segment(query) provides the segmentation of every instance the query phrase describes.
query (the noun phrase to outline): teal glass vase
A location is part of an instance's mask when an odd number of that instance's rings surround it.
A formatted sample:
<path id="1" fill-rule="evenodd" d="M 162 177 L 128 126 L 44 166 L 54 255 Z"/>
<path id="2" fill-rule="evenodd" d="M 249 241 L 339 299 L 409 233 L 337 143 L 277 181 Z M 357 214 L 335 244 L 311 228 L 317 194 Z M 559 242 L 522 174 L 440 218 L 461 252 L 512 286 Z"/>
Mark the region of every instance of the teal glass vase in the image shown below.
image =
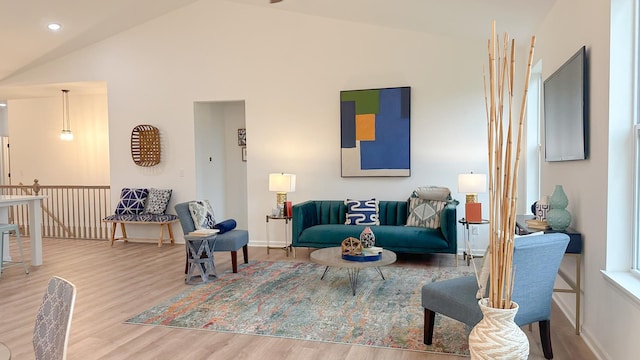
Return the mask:
<path id="1" fill-rule="evenodd" d="M 551 209 L 565 209 L 568 205 L 568 199 L 563 189 L 562 185 L 556 185 L 553 193 L 549 198 L 549 204 Z"/>
<path id="2" fill-rule="evenodd" d="M 550 208 L 547 213 L 547 222 L 552 230 L 563 231 L 571 224 L 571 214 L 566 209 L 568 203 L 568 199 L 563 189 L 562 185 L 556 185 L 553 194 L 549 198 L 549 204 Z"/>
<path id="3" fill-rule="evenodd" d="M 552 230 L 560 231 L 564 231 L 570 225 L 571 221 L 571 214 L 565 209 L 552 209 L 547 212 L 547 216 L 546 220 L 548 224 Z"/>

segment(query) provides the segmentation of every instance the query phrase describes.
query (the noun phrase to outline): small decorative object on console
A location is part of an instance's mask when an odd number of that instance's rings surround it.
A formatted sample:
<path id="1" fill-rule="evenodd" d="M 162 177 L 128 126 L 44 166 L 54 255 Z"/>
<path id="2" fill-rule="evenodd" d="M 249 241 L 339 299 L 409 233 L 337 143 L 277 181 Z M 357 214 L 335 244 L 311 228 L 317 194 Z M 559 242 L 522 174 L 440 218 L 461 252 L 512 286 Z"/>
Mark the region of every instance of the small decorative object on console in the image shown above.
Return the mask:
<path id="1" fill-rule="evenodd" d="M 543 229 L 541 230 L 549 229 L 550 227 L 546 220 L 542 221 L 535 219 L 528 219 L 530 220 L 526 220 L 526 223 L 529 228 L 536 229 Z"/>
<path id="2" fill-rule="evenodd" d="M 545 221 L 547 217 L 547 213 L 550 208 L 548 196 L 543 196 L 540 200 L 535 203 L 535 212 L 536 220 L 541 221 Z"/>

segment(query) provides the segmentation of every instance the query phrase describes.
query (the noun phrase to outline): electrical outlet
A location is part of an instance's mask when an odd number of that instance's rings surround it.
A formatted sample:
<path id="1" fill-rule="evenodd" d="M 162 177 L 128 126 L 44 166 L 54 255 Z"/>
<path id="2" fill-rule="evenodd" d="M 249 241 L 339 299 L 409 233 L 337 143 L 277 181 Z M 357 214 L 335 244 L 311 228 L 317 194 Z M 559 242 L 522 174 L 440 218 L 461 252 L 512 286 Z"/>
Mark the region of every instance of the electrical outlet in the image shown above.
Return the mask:
<path id="1" fill-rule="evenodd" d="M 473 236 L 474 235 L 478 235 L 478 226 L 472 226 L 471 231 Z"/>

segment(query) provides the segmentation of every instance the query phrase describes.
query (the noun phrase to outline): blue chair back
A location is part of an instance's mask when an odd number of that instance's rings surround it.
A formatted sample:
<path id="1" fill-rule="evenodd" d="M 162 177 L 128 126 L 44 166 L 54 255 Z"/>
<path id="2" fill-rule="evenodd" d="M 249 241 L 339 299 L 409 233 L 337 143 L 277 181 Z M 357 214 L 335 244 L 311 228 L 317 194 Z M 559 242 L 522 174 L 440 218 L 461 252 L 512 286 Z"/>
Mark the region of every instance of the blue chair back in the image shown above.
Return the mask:
<path id="1" fill-rule="evenodd" d="M 513 263 L 515 267 L 516 276 L 514 282 L 513 299 L 520 307 L 514 321 L 519 325 L 527 324 L 550 319 L 551 307 L 551 299 L 554 285 L 560 264 L 569 242 L 569 237 L 563 233 L 550 233 L 541 235 L 519 237 L 514 240 L 514 254 Z"/>
<path id="2" fill-rule="evenodd" d="M 184 234 L 187 234 L 195 230 L 195 225 L 193 222 L 189 208 L 189 202 L 185 202 L 174 205 L 175 210 L 178 217 L 180 221 L 182 229 Z"/>

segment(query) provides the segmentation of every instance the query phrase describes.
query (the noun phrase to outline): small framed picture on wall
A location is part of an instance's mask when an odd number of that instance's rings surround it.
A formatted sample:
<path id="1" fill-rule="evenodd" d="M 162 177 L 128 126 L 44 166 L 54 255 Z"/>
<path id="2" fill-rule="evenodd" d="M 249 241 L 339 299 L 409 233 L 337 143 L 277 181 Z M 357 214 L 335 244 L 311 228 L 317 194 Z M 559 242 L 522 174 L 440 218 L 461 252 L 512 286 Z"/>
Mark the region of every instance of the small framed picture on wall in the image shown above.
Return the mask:
<path id="1" fill-rule="evenodd" d="M 237 132 L 238 134 L 238 146 L 245 146 L 246 144 L 246 129 L 242 128 L 240 130 L 239 128 Z"/>
<path id="2" fill-rule="evenodd" d="M 243 148 L 242 146 L 242 161 L 246 162 L 247 160 L 247 150 L 245 145 Z"/>

